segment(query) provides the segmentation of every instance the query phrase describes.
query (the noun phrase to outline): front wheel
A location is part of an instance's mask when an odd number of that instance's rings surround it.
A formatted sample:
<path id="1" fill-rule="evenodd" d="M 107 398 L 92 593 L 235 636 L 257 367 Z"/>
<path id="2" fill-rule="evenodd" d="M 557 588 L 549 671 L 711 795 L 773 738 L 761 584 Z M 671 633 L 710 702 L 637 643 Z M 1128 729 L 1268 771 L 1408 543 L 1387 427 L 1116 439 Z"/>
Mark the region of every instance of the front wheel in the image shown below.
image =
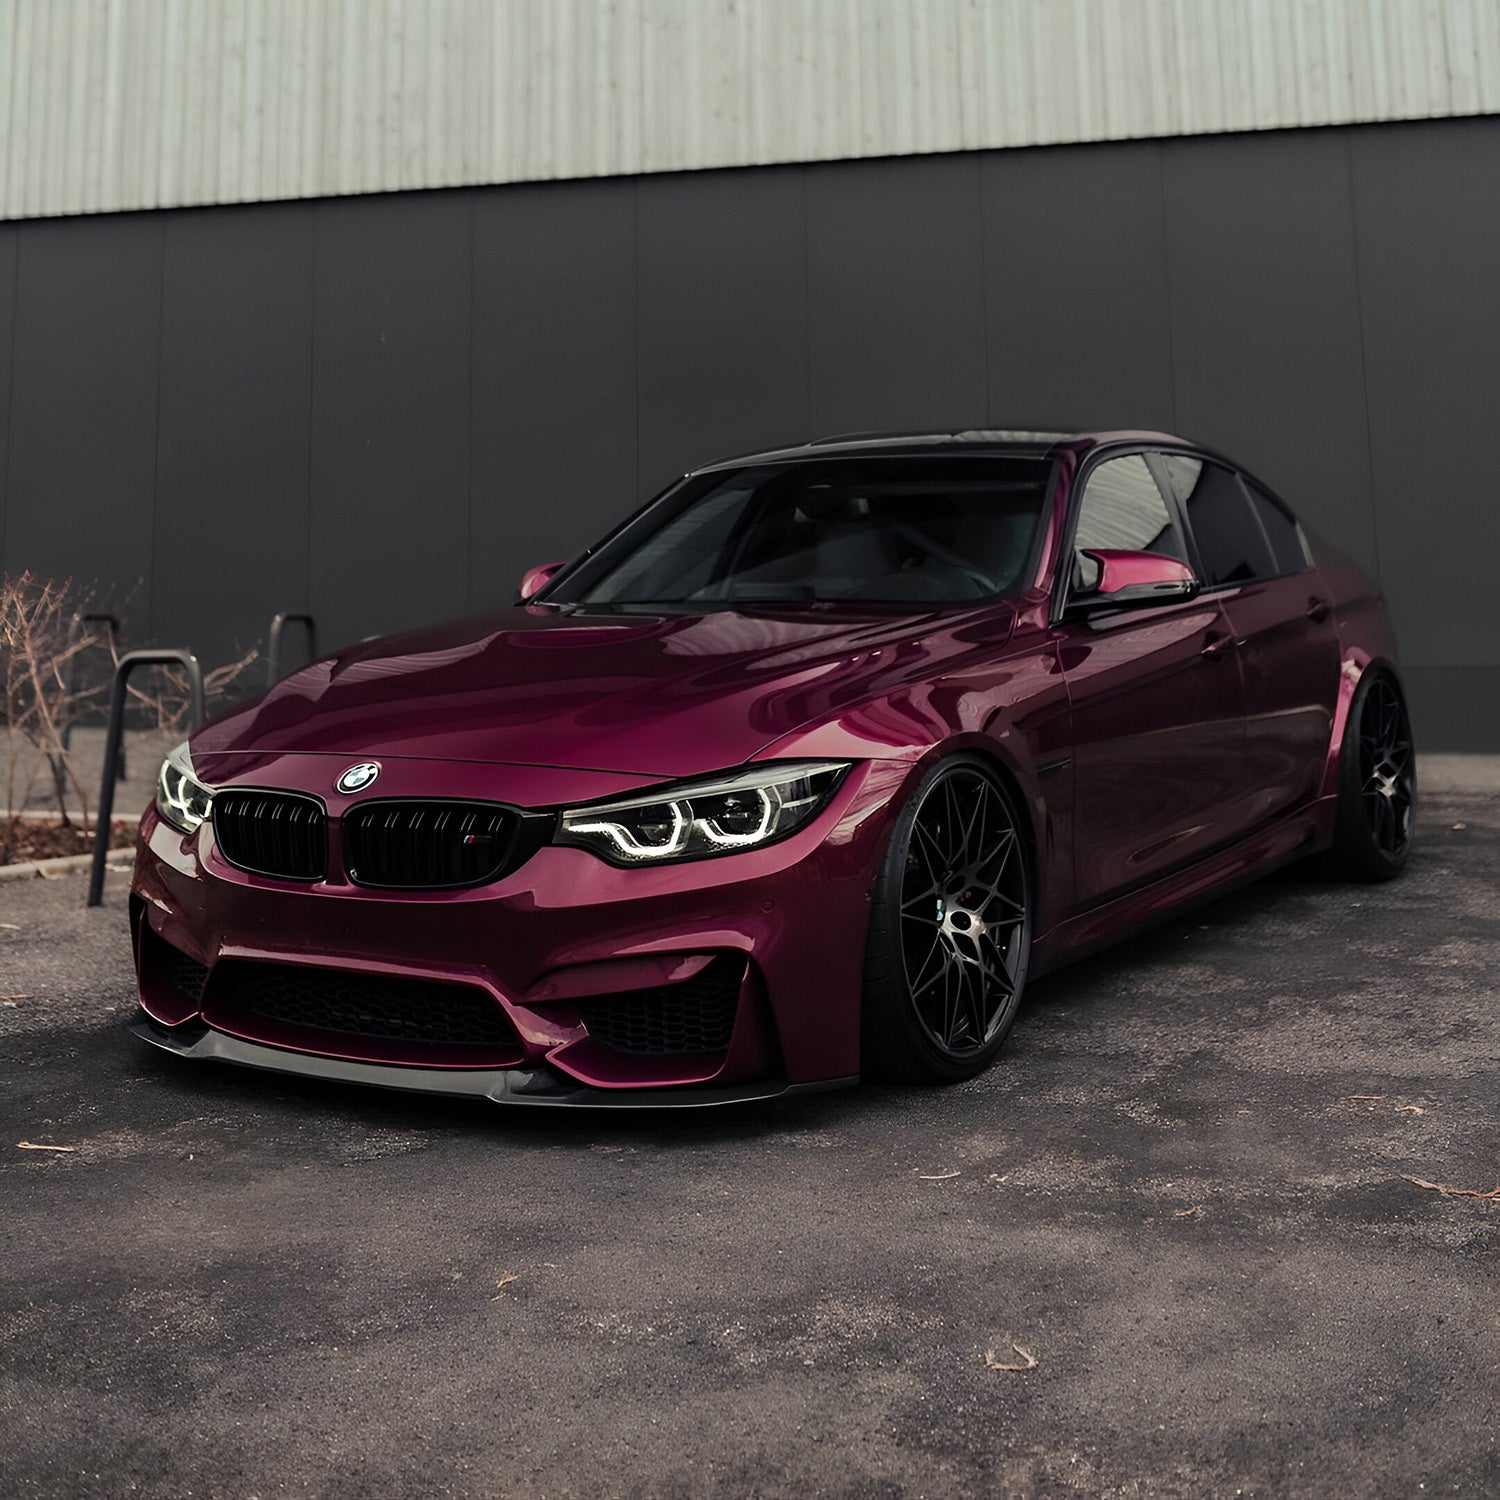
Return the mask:
<path id="1" fill-rule="evenodd" d="M 1416 773 L 1413 741 L 1406 707 L 1398 684 L 1390 674 L 1374 668 L 1361 679 L 1351 703 L 1341 754 L 1335 840 L 1326 860 L 1327 871 L 1337 878 L 1366 882 L 1388 881 L 1401 873 L 1409 856 L 1414 830 L 1416 802 Z"/>
<path id="2" fill-rule="evenodd" d="M 913 1082 L 952 1082 L 976 1075 L 992 1062 L 1016 1016 L 1025 979 L 1031 940 L 1032 888 L 1019 808 L 998 775 L 980 758 L 963 754 L 941 761 L 922 778 L 897 821 L 874 897 L 866 960 L 862 1030 L 863 1069 L 867 1074 Z"/>

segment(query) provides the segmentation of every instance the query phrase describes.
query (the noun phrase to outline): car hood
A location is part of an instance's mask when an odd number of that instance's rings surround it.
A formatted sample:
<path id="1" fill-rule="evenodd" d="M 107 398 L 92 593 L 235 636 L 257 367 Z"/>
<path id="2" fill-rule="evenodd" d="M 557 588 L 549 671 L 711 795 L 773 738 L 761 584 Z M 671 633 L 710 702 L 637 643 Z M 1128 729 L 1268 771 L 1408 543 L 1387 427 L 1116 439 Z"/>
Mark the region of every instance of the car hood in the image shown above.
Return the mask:
<path id="1" fill-rule="evenodd" d="M 298 671 L 262 697 L 204 726 L 192 739 L 194 755 L 227 752 L 428 758 L 620 772 L 669 778 L 740 764 L 787 734 L 867 697 L 930 674 L 947 661 L 1004 644 L 1015 621 L 1008 607 L 991 605 L 981 610 L 917 614 L 839 608 L 775 612 L 764 608 L 700 615 L 580 614 L 524 605 L 473 619 L 360 644 Z"/>

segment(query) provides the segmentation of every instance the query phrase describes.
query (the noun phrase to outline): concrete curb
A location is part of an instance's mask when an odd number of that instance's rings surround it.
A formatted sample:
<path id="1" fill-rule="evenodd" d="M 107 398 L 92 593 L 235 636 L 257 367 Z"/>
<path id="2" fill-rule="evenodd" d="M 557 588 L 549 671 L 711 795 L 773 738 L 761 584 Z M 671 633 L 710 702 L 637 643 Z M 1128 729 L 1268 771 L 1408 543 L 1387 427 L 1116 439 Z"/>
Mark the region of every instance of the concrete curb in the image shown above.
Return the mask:
<path id="1" fill-rule="evenodd" d="M 56 822 L 58 815 L 55 808 L 33 809 L 28 808 L 14 814 L 0 809 L 0 817 L 7 818 L 16 817 L 25 822 Z M 114 812 L 111 817 L 111 822 L 117 824 L 138 825 L 141 814 L 135 813 Z M 91 821 L 93 816 L 92 811 L 90 815 Z"/>
<path id="2" fill-rule="evenodd" d="M 90 869 L 93 854 L 79 854 L 0 866 L 0 883 L 17 880 L 38 878 L 45 879 Z M 110 850 L 106 857 L 106 868 L 116 870 L 130 869 L 133 865 L 134 851 L 129 849 Z"/>

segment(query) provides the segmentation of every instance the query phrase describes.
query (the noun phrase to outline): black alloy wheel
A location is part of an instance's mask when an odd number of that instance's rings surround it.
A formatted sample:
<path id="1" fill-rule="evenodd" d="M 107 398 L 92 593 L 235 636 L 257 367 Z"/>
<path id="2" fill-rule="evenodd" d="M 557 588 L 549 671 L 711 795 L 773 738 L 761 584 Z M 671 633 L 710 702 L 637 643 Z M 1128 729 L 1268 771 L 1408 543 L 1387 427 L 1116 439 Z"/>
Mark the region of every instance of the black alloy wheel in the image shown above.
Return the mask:
<path id="1" fill-rule="evenodd" d="M 1415 797 L 1413 750 L 1404 707 L 1394 685 L 1384 677 L 1374 679 L 1362 707 L 1359 731 L 1360 782 L 1365 816 L 1373 841 L 1389 859 L 1403 858 L 1410 844 Z"/>
<path id="2" fill-rule="evenodd" d="M 1387 671 L 1372 668 L 1362 679 L 1352 701 L 1341 755 L 1339 795 L 1334 842 L 1325 864 L 1334 877 L 1365 882 L 1393 880 L 1406 865 L 1413 841 L 1417 794 L 1415 754 L 1408 713 L 1398 683 Z"/>
<path id="3" fill-rule="evenodd" d="M 941 763 L 921 782 L 898 820 L 875 900 L 867 958 L 863 1036 L 865 1071 L 912 1081 L 953 1081 L 977 1074 L 993 1060 L 1016 1014 L 1024 984 L 1031 937 L 1031 874 L 1017 806 L 996 773 L 976 757 L 962 756 Z"/>

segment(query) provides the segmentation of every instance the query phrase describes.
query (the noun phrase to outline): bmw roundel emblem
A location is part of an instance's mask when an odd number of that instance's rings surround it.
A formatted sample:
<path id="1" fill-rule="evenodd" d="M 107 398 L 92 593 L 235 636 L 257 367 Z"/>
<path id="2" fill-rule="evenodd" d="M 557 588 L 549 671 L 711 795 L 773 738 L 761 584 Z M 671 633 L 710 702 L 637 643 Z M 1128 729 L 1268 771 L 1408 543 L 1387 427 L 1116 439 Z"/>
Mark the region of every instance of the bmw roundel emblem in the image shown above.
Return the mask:
<path id="1" fill-rule="evenodd" d="M 352 794 L 361 791 L 373 784 L 380 772 L 380 764 L 372 761 L 355 764 L 349 767 L 337 778 L 336 787 L 341 793 Z"/>

